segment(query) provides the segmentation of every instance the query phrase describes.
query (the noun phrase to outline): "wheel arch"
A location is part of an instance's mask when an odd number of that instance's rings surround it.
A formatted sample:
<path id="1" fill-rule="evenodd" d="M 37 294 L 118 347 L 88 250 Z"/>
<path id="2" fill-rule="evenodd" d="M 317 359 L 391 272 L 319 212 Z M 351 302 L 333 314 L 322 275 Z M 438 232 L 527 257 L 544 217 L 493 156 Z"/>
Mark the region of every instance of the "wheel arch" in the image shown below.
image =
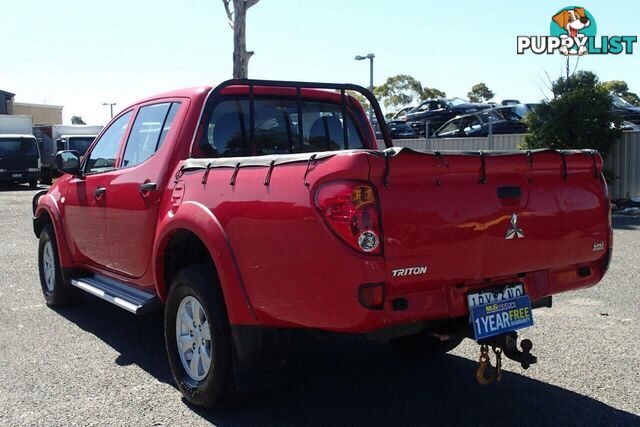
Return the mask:
<path id="1" fill-rule="evenodd" d="M 34 232 L 39 239 L 42 231 L 47 224 L 51 224 L 54 230 L 59 259 L 62 269 L 73 268 L 73 260 L 67 245 L 66 238 L 62 226 L 62 220 L 60 211 L 57 203 L 53 196 L 46 194 L 39 199 L 34 215 Z"/>
<path id="2" fill-rule="evenodd" d="M 160 220 L 156 232 L 155 246 L 153 250 L 153 265 L 156 293 L 162 301 L 166 301 L 169 289 L 169 281 L 178 269 L 194 263 L 210 261 L 213 265 L 221 286 L 231 324 L 256 324 L 257 320 L 245 288 L 231 247 L 220 223 L 210 210 L 198 202 L 185 202 L 174 212 L 170 212 Z"/>

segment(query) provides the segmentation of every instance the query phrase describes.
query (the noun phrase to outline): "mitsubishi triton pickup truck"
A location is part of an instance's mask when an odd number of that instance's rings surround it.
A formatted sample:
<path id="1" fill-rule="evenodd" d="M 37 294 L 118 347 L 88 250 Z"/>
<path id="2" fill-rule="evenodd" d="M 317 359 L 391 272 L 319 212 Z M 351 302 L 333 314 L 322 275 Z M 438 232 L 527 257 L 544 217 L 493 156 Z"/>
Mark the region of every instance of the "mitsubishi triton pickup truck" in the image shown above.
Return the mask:
<path id="1" fill-rule="evenodd" d="M 90 293 L 136 315 L 162 308 L 167 355 L 175 382 L 188 401 L 202 407 L 217 407 L 237 392 L 263 386 L 285 367 L 296 329 L 364 335 L 416 356 L 449 351 L 467 337 L 495 349 L 526 367 L 535 361 L 529 340 L 518 341 L 517 331 L 533 325 L 533 309 L 551 306 L 551 295 L 594 285 L 602 279 L 611 260 L 612 242 L 609 201 L 601 157 L 596 151 L 422 152 L 393 147 L 378 103 L 370 92 L 357 85 L 232 79 L 217 86 L 180 90 L 150 97 L 124 109 L 105 128 L 82 157 L 72 150 L 56 154 L 56 167 L 63 175 L 48 191 L 38 193 L 33 200 L 33 228 L 39 240 L 38 261 L 42 292 L 48 306 L 77 304 L 83 293 Z M 349 93 L 357 90 L 370 101 L 379 122 L 385 147 L 380 146 L 360 104 Z"/>

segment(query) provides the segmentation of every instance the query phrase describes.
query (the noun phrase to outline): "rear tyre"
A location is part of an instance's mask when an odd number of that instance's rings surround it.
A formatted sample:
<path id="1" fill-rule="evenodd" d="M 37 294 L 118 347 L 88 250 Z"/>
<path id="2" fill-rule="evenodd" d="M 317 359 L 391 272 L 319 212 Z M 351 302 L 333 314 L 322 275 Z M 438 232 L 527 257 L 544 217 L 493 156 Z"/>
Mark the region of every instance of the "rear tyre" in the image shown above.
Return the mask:
<path id="1" fill-rule="evenodd" d="M 37 179 L 31 179 L 33 180 L 29 180 L 29 187 L 32 189 L 36 189 L 38 187 L 38 183 Z"/>
<path id="2" fill-rule="evenodd" d="M 447 341 L 441 341 L 436 337 L 422 333 L 397 338 L 389 341 L 394 349 L 405 356 L 412 357 L 432 357 L 445 354 L 457 347 L 462 341 L 463 337 L 452 337 Z"/>
<path id="3" fill-rule="evenodd" d="M 46 224 L 42 230 L 40 235 L 38 255 L 39 273 L 42 292 L 47 305 L 54 306 L 72 305 L 78 302 L 81 298 L 82 292 L 65 281 L 62 275 L 54 230 L 51 224 Z"/>
<path id="4" fill-rule="evenodd" d="M 185 399 L 194 405 L 211 409 L 227 404 L 232 394 L 232 347 L 230 330 L 223 295 L 215 272 L 210 264 L 197 264 L 183 268 L 172 281 L 165 309 L 165 340 L 167 353 L 174 380 Z"/>

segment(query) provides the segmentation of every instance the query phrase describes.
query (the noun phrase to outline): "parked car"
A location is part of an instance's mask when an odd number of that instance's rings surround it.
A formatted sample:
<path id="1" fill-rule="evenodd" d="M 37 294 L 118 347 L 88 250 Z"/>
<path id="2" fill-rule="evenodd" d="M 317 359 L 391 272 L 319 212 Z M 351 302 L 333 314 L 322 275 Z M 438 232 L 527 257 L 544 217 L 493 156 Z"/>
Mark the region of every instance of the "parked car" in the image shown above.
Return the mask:
<path id="1" fill-rule="evenodd" d="M 30 188 L 36 188 L 40 177 L 40 155 L 35 137 L 31 134 L 32 122 L 32 117 L 24 115 L 0 115 L 0 182 L 8 182 L 29 183 Z"/>
<path id="2" fill-rule="evenodd" d="M 505 107 L 499 107 L 465 115 L 462 115 L 450 120 L 434 133 L 433 138 L 462 137 L 485 137 L 490 134 L 517 134 L 526 132 L 526 126 L 522 122 L 522 118 L 519 114 L 515 112 L 517 106 L 509 106 Z"/>
<path id="3" fill-rule="evenodd" d="M 420 135 L 425 135 L 425 122 L 429 122 L 429 133 L 430 135 L 442 126 L 447 121 L 461 114 L 466 114 L 492 107 L 485 104 L 470 103 L 458 98 L 445 99 L 447 98 L 441 98 L 439 99 L 431 99 L 423 102 L 409 111 L 406 115 L 406 120 L 413 129 Z"/>
<path id="4" fill-rule="evenodd" d="M 389 134 L 392 139 L 409 139 L 418 137 L 417 133 L 405 122 L 402 120 L 391 120 L 386 123 Z M 383 140 L 382 132 L 378 124 L 377 119 L 373 118 L 370 122 L 372 126 L 377 140 Z"/>
<path id="5" fill-rule="evenodd" d="M 640 125 L 640 107 L 637 107 L 620 97 L 615 95 L 612 96 L 613 104 L 613 112 L 619 114 L 625 122 L 630 122 L 637 125 Z"/>
<path id="6" fill-rule="evenodd" d="M 551 307 L 551 295 L 597 284 L 608 269 L 612 245 L 609 203 L 599 155 L 595 151 L 483 153 L 426 153 L 392 147 L 380 151 L 365 113 L 355 98 L 326 90 L 358 91 L 368 98 L 381 124 L 383 119 L 377 101 L 366 89 L 352 85 L 242 80 L 225 82 L 218 86 L 181 90 L 150 97 L 124 109 L 108 124 L 81 160 L 74 150 L 57 153 L 56 162 L 64 176 L 34 198 L 34 232 L 39 239 L 38 260 L 41 287 L 46 303 L 52 306 L 77 303 L 83 290 L 138 315 L 163 306 L 166 352 L 175 382 L 187 401 L 206 408 L 218 405 L 238 390 L 252 389 L 274 379 L 285 365 L 294 329 L 360 334 L 390 343 L 401 351 L 421 355 L 449 351 L 467 337 L 504 349 L 504 355 L 527 366 L 536 361 L 526 340 L 518 350 L 516 329 L 532 326 L 532 308 Z"/>
<path id="7" fill-rule="evenodd" d="M 387 122 L 387 126 L 389 130 L 392 139 L 406 139 L 417 138 L 418 134 L 414 131 L 412 127 L 408 125 L 405 121 L 399 120 L 393 120 Z"/>

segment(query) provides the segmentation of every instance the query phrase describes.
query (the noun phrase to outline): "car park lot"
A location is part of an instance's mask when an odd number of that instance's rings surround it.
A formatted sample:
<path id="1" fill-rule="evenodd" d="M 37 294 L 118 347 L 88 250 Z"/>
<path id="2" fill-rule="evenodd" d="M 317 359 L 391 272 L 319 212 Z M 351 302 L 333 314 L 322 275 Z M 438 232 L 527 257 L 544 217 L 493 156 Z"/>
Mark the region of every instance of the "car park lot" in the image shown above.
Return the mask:
<path id="1" fill-rule="evenodd" d="M 214 413 L 188 407 L 174 387 L 164 349 L 161 314 L 152 314 L 136 320 L 129 313 L 88 295 L 80 306 L 53 310 L 46 307 L 40 291 L 36 257 L 37 242 L 31 228 L 31 199 L 35 191 L 19 185 L 0 187 L 0 326 L 0 425 L 143 424 L 242 425 L 363 425 L 498 424 L 640 425 L 640 338 L 637 331 L 640 318 L 640 217 L 614 216 L 615 246 L 612 265 L 603 282 L 594 288 L 560 295 L 554 299 L 554 308 L 534 311 L 535 326 L 521 335 L 532 340 L 539 363 L 525 372 L 513 361 L 505 360 L 503 382 L 480 387 L 475 381 L 479 347 L 469 339 L 450 354 L 434 360 L 406 360 L 386 347 L 357 337 L 307 337 L 292 359 L 294 377 L 287 383 L 258 392 L 249 399 Z"/>

